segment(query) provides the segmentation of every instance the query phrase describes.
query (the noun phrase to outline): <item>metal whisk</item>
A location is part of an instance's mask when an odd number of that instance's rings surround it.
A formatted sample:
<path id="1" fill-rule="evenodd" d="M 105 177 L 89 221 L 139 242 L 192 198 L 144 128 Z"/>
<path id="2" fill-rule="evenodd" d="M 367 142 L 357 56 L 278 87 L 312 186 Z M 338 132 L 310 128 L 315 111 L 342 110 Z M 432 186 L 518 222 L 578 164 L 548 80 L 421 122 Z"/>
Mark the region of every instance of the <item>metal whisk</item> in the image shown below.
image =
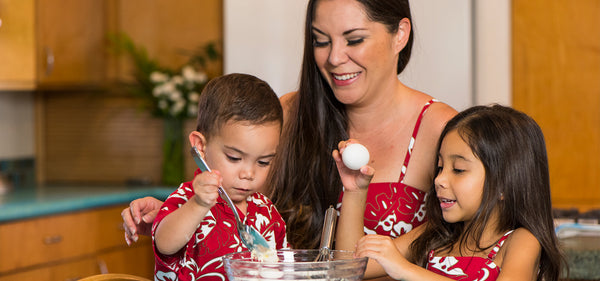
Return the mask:
<path id="1" fill-rule="evenodd" d="M 324 225 L 323 225 L 321 241 L 319 253 L 314 261 L 330 261 L 330 253 L 334 238 L 334 233 L 336 225 L 337 217 L 337 213 L 334 207 L 330 206 L 326 211 L 324 221 Z"/>

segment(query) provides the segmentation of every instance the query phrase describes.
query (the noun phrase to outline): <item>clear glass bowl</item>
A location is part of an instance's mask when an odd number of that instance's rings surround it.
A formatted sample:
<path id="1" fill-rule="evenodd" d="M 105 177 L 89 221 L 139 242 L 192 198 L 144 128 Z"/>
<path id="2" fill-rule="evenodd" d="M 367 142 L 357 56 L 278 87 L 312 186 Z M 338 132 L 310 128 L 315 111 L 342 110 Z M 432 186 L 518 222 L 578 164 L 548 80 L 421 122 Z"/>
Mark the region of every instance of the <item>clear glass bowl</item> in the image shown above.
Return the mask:
<path id="1" fill-rule="evenodd" d="M 335 250 L 331 251 L 330 260 L 316 262 L 314 261 L 320 250 L 277 250 L 278 261 L 274 262 L 261 261 L 253 257 L 250 251 L 232 253 L 224 256 L 223 260 L 228 277 L 230 281 L 247 280 L 362 280 L 366 266 L 368 258 L 353 258 L 353 252 Z"/>

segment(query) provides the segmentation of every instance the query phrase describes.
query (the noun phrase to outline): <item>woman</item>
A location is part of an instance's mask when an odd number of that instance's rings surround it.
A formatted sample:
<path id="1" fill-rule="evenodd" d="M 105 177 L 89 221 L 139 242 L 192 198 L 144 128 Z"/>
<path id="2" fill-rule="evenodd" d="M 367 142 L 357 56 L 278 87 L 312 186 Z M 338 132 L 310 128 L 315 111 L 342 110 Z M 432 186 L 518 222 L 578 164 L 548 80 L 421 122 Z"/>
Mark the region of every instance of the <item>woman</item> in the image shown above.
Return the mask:
<path id="1" fill-rule="evenodd" d="M 366 210 L 377 214 L 365 218 L 371 220 L 367 232 L 396 236 L 408 231 L 422 222 L 422 218 L 414 218 L 423 202 L 424 195 L 432 185 L 434 173 L 431 163 L 436 159 L 435 146 L 444 124 L 457 112 L 443 103 L 435 102 L 428 105 L 432 97 L 407 87 L 398 80 L 397 75 L 407 66 L 413 41 L 409 1 L 385 0 L 316 0 L 308 2 L 305 31 L 305 49 L 299 91 L 280 98 L 288 112 L 287 125 L 274 166 L 271 196 L 287 224 L 289 242 L 296 248 L 318 248 L 325 208 L 338 202 L 342 187 L 331 152 L 339 141 L 351 138 L 357 140 L 368 148 L 371 156 L 370 165 L 377 171 L 369 188 L 371 208 Z M 413 201 L 412 210 L 400 206 L 392 211 L 389 207 L 408 200 Z M 406 154 L 410 143 L 414 143 L 412 154 Z M 411 141 L 416 127 L 419 136 Z M 418 202 L 414 202 L 411 196 L 419 196 Z M 392 196 L 382 200 L 378 195 Z M 426 114 L 420 114 L 427 105 Z"/>
<path id="2" fill-rule="evenodd" d="M 431 164 L 436 158 L 436 145 L 443 126 L 457 112 L 446 104 L 432 101 L 432 97 L 408 87 L 399 81 L 397 76 L 406 66 L 410 57 L 413 39 L 412 22 L 408 0 L 310 0 L 307 6 L 304 55 L 299 90 L 281 97 L 286 125 L 277 156 L 273 163 L 269 195 L 286 221 L 288 233 L 288 242 L 295 248 L 317 248 L 319 244 L 324 214 L 327 207 L 339 203 L 342 187 L 331 152 L 336 148 L 339 141 L 353 137 L 369 149 L 371 157 L 369 164 L 377 171 L 369 188 L 371 192 L 365 218 L 365 232 L 396 236 L 406 232 L 423 222 L 424 211 L 420 211 L 424 196 L 433 184 L 434 171 Z M 127 240 L 136 229 L 132 216 L 141 221 L 140 208 L 149 206 L 143 214 L 152 210 L 156 203 L 150 199 L 138 199 L 134 208 L 123 210 Z M 399 204 L 393 211 L 389 204 Z"/>

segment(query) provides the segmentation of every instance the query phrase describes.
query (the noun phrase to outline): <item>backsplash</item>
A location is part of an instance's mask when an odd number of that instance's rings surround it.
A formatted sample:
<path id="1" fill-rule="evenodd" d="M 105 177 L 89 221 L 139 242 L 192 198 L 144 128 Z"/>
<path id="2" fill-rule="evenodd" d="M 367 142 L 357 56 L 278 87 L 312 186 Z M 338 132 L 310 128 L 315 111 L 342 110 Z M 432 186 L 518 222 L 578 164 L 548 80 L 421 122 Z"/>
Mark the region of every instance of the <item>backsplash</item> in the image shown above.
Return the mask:
<path id="1" fill-rule="evenodd" d="M 35 162 L 34 158 L 22 158 L 18 159 L 0 159 L 0 180 L 2 181 L 2 185 L 6 188 L 8 187 L 15 188 L 27 187 L 34 186 L 36 182 L 35 177 Z"/>

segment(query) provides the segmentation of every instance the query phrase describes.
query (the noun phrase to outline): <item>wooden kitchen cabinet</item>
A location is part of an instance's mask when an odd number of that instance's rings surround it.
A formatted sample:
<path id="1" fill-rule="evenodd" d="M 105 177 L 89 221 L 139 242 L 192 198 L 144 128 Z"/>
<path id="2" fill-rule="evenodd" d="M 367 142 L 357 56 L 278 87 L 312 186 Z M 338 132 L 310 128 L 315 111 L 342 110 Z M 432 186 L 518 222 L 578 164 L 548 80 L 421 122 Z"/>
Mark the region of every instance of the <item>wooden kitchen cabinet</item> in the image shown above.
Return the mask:
<path id="1" fill-rule="evenodd" d="M 600 115 L 598 111 L 600 104 L 600 28 L 600 1 L 594 0 L 568 1 L 512 0 L 512 56 L 513 106 L 533 117 L 542 128 L 547 146 L 553 207 L 566 209 L 575 208 L 581 212 L 600 208 L 600 149 Z"/>
<path id="2" fill-rule="evenodd" d="M 125 206 L 115 206 L 78 212 L 5 223 L 0 223 L 0 281 L 11 280 L 75 280 L 82 277 L 106 272 L 115 273 L 127 273 L 152 278 L 153 274 L 154 260 L 150 237 L 141 237 L 140 241 L 129 248 L 125 243 L 120 213 Z"/>
<path id="3" fill-rule="evenodd" d="M 0 29 L 0 90 L 28 90 L 35 89 L 75 87 L 87 87 L 101 84 L 105 81 L 107 56 L 106 47 L 106 36 L 108 25 L 108 12 L 110 1 L 80 0 L 0 0 L 0 19 L 2 23 Z"/>

